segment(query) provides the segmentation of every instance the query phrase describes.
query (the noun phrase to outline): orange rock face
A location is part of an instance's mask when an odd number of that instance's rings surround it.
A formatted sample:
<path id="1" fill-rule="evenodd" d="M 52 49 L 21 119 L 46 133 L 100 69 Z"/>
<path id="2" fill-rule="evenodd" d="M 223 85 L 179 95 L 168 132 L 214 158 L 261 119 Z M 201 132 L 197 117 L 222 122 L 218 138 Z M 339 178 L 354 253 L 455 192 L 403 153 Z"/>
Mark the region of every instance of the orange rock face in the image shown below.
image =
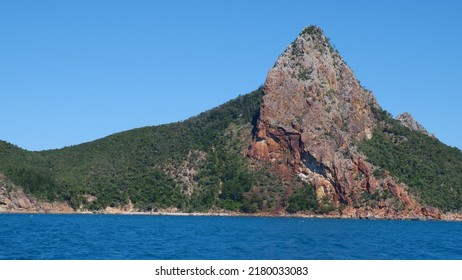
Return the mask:
<path id="1" fill-rule="evenodd" d="M 441 219 L 442 217 L 442 213 L 438 209 L 431 207 L 422 207 L 421 211 L 424 216 L 429 217 L 435 219 Z"/>
<path id="2" fill-rule="evenodd" d="M 265 140 L 264 140 L 256 142 L 252 147 L 251 152 L 251 154 L 252 156 L 259 159 L 267 159 L 269 155 L 269 149 L 267 144 Z"/>
<path id="3" fill-rule="evenodd" d="M 374 167 L 355 148 L 355 142 L 371 137 L 377 123 L 371 109 L 379 106 L 371 92 L 363 88 L 350 69 L 337 52 L 332 48 L 320 29 L 315 27 L 308 27 L 299 36 L 283 53 L 269 72 L 264 87 L 265 94 L 260 110 L 260 117 L 257 122 L 257 132 L 253 144 L 250 149 L 249 155 L 255 158 L 284 164 L 293 174 L 297 174 L 315 188 L 319 200 L 326 196 L 334 205 L 346 207 L 345 215 L 352 215 L 354 207 L 365 208 L 364 197 L 375 196 L 377 201 L 371 204 L 372 208 L 383 209 L 384 216 L 387 208 L 393 208 L 392 203 L 379 195 L 389 192 L 405 205 L 406 209 L 420 209 L 417 203 L 407 194 L 406 187 L 397 184 L 389 177 L 378 179 L 373 176 Z M 364 216 L 366 212 L 356 212 L 354 215 Z"/>

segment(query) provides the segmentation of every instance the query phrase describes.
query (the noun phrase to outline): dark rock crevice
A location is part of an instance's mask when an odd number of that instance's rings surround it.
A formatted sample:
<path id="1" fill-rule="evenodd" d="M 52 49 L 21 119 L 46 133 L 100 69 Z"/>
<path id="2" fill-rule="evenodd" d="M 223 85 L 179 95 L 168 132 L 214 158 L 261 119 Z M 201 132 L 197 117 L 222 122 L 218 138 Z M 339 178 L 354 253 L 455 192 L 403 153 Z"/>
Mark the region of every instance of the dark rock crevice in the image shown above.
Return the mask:
<path id="1" fill-rule="evenodd" d="M 327 177 L 327 175 L 325 171 L 326 170 L 326 166 L 316 160 L 313 155 L 312 156 L 309 152 L 303 151 L 301 155 L 303 165 L 311 171 L 318 174 L 322 175 L 323 177 Z"/>

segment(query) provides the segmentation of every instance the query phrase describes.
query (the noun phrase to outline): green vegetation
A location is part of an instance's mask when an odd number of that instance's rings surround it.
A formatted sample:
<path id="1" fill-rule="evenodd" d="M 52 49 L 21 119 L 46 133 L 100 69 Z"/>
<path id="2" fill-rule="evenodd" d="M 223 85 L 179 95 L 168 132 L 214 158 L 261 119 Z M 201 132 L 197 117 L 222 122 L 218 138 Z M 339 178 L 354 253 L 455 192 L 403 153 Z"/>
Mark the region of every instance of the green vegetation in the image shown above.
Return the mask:
<path id="1" fill-rule="evenodd" d="M 299 211 L 305 211 L 309 210 L 313 211 L 321 209 L 318 203 L 313 187 L 304 182 L 302 183 L 303 187 L 299 189 L 295 189 L 294 193 L 288 200 L 288 205 L 286 209 L 288 213 L 295 213 Z"/>
<path id="2" fill-rule="evenodd" d="M 62 149 L 39 152 L 29 152 L 4 142 L 0 142 L 0 154 L 4 160 L 0 161 L 0 171 L 15 183 L 24 187 L 25 191 L 40 199 L 52 201 L 57 200 L 66 201 L 75 207 L 83 206 L 90 209 L 99 209 L 108 206 L 121 206 L 131 201 L 134 205 L 144 210 L 148 210 L 172 206 L 177 207 L 209 208 L 215 206 L 218 200 L 240 202 L 243 198 L 243 193 L 249 191 L 253 184 L 252 177 L 246 163 L 239 150 L 241 143 L 232 143 L 225 134 L 231 125 L 251 124 L 256 119 L 262 96 L 262 90 L 260 89 L 250 94 L 239 97 L 219 107 L 182 122 L 152 127 L 147 127 L 119 133 L 96 141 Z M 164 171 L 164 165 L 171 164 L 179 168 L 189 151 L 203 151 L 207 154 L 206 161 L 198 168 L 202 171 L 194 178 L 200 190 L 190 198 L 185 196 L 182 186 L 171 175 Z M 96 196 L 96 200 L 89 202 L 84 198 L 89 195 Z"/>
<path id="3" fill-rule="evenodd" d="M 311 75 L 313 71 L 312 69 L 306 69 L 301 66 L 299 66 L 297 78 L 300 80 L 307 81 L 311 79 Z"/>
<path id="4" fill-rule="evenodd" d="M 366 154 L 369 161 L 382 168 L 374 171 L 374 175 L 383 176 L 384 170 L 388 170 L 392 176 L 407 184 L 414 195 L 424 204 L 440 208 L 445 211 L 462 211 L 462 153 L 459 149 L 447 146 L 436 139 L 419 132 L 413 131 L 401 125 L 398 121 L 393 119 L 387 112 L 380 109 L 375 109 L 375 115 L 380 124 L 374 133 L 373 139 L 362 141 L 359 146 L 362 152 Z"/>
<path id="5" fill-rule="evenodd" d="M 322 30 L 318 27 L 314 25 L 311 25 L 307 27 L 301 32 L 301 36 L 302 35 L 306 34 L 309 35 L 324 36 Z"/>
<path id="6" fill-rule="evenodd" d="M 0 172 L 17 185 L 23 186 L 25 191 L 40 199 L 50 201 L 65 201 L 75 209 L 80 208 L 95 210 L 126 205 L 130 203 L 142 210 L 148 211 L 170 207 L 176 207 L 185 211 L 204 211 L 215 208 L 220 208 L 251 213 L 258 211 L 275 209 L 283 203 L 281 197 L 285 196 L 283 184 L 280 178 L 275 178 L 266 167 L 250 166 L 250 160 L 243 153 L 247 148 L 252 138 L 253 128 L 259 113 L 263 92 L 261 88 L 253 92 L 230 101 L 223 105 L 182 122 L 152 127 L 145 127 L 116 134 L 88 143 L 56 150 L 36 152 L 28 152 L 5 142 L 0 142 Z M 186 167 L 196 170 L 193 176 L 189 176 L 189 185 L 180 179 L 186 171 Z M 300 210 L 311 208 L 300 202 Z"/>

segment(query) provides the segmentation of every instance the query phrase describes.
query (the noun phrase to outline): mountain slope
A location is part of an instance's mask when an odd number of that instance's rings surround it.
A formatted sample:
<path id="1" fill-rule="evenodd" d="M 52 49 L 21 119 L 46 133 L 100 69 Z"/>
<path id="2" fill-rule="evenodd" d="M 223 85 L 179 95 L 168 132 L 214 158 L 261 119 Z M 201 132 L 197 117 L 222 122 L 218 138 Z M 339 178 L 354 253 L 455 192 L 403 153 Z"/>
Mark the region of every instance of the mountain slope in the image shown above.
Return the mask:
<path id="1" fill-rule="evenodd" d="M 350 217 L 378 217 L 383 218 L 424 217 L 441 218 L 441 211 L 460 212 L 462 205 L 462 153 L 458 149 L 448 147 L 430 135 L 407 114 L 396 121 L 380 107 L 371 92 L 363 88 L 351 70 L 319 28 L 312 26 L 305 29 L 277 60 L 270 71 L 263 87 L 247 95 L 241 96 L 218 107 L 182 122 L 121 132 L 102 139 L 63 149 L 38 152 L 29 152 L 4 142 L 0 142 L 0 207 L 7 211 L 44 209 L 43 201 L 62 201 L 79 211 L 115 208 L 127 211 L 155 211 L 169 208 L 173 211 L 230 211 L 274 213 L 309 213 L 339 215 Z M 17 203 L 21 188 L 33 199 L 28 203 Z M 414 126 L 421 131 L 411 130 Z"/>
<path id="2" fill-rule="evenodd" d="M 270 198 L 281 194 L 270 191 L 271 187 L 267 185 L 265 199 L 249 194 L 250 190 L 268 182 L 272 184 L 284 184 L 260 166 L 251 167 L 249 159 L 245 155 L 252 138 L 252 129 L 259 112 L 262 95 L 262 88 L 253 92 L 230 101 L 223 105 L 182 122 L 159 126 L 136 129 L 120 133 L 88 143 L 62 149 L 39 152 L 29 152 L 3 142 L 0 146 L 1 163 L 0 170 L 11 182 L 23 187 L 26 193 L 45 201 L 65 201 L 75 209 L 99 210 L 108 207 L 115 207 L 148 211 L 172 207 L 185 211 L 206 211 L 210 209 L 225 209 L 252 212 L 265 208 L 277 209 L 279 198 Z"/>
<path id="3" fill-rule="evenodd" d="M 384 111 L 375 111 L 377 117 L 380 121 L 372 139 L 360 142 L 359 148 L 367 155 L 370 162 L 380 167 L 375 170 L 375 174 L 379 177 L 388 172 L 394 177 L 407 184 L 412 192 L 423 204 L 435 207 L 445 211 L 460 211 L 462 207 L 462 185 L 461 181 L 462 161 L 462 153 L 459 149 L 447 146 L 442 143 L 427 132 L 420 126 L 412 130 L 402 125 L 400 119 L 396 120 Z"/>

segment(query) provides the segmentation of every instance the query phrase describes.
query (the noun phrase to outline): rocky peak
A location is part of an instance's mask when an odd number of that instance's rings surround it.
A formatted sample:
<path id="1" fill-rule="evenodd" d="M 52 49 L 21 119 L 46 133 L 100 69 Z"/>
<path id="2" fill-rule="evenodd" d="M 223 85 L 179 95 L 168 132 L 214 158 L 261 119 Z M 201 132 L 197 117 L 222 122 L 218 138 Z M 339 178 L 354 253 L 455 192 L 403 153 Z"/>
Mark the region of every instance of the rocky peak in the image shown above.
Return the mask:
<path id="1" fill-rule="evenodd" d="M 357 151 L 354 143 L 359 140 L 372 137 L 372 132 L 377 123 L 371 108 L 379 106 L 372 93 L 362 87 L 352 71 L 334 48 L 330 44 L 328 39 L 318 27 L 311 26 L 304 29 L 296 39 L 288 47 L 277 60 L 274 67 L 270 70 L 264 85 L 264 95 L 257 124 L 257 132 L 249 153 L 252 157 L 270 161 L 287 174 L 295 174 L 314 186 L 319 200 L 327 198 L 336 206 L 342 204 L 352 208 L 359 199 L 358 197 L 365 191 L 372 193 L 379 187 L 379 182 L 372 174 L 373 166 L 363 159 L 362 155 Z M 404 190 L 399 198 L 409 206 L 413 204 Z M 397 187 L 390 177 L 380 185 Z"/>
<path id="2" fill-rule="evenodd" d="M 371 137 L 375 122 L 370 106 L 378 106 L 376 101 L 372 94 L 361 86 L 351 70 L 332 46 L 318 27 L 310 26 L 303 30 L 296 39 L 277 60 L 274 66 L 269 72 L 264 87 L 265 94 L 261 110 L 261 114 L 258 124 L 257 140 L 262 149 L 258 156 L 262 158 L 270 156 L 266 151 L 276 143 L 277 135 L 290 135 L 291 141 L 290 145 L 292 150 L 308 152 L 318 161 L 327 164 L 333 161 L 336 153 L 344 154 L 348 153 L 351 141 Z M 298 162 L 291 162 L 297 173 Z M 296 155 L 297 161 L 304 156 Z"/>
<path id="3" fill-rule="evenodd" d="M 434 137 L 434 135 L 430 133 L 420 124 L 416 121 L 410 113 L 406 112 L 403 113 L 398 115 L 396 118 L 402 125 L 412 130 L 420 132 L 425 134 L 431 137 Z"/>
<path id="4" fill-rule="evenodd" d="M 316 120 L 316 126 L 307 126 L 317 131 L 321 130 L 333 130 L 329 127 L 334 123 L 335 130 L 347 131 L 356 138 L 370 137 L 374 122 L 372 113 L 368 109 L 372 103 L 377 107 L 375 99 L 369 91 L 363 89 L 351 70 L 332 46 L 319 28 L 311 26 L 304 29 L 296 39 L 277 60 L 274 67 L 270 71 L 265 83 L 264 116 L 260 119 L 272 125 L 281 125 L 286 128 L 297 126 L 303 127 L 307 124 L 312 124 Z"/>

